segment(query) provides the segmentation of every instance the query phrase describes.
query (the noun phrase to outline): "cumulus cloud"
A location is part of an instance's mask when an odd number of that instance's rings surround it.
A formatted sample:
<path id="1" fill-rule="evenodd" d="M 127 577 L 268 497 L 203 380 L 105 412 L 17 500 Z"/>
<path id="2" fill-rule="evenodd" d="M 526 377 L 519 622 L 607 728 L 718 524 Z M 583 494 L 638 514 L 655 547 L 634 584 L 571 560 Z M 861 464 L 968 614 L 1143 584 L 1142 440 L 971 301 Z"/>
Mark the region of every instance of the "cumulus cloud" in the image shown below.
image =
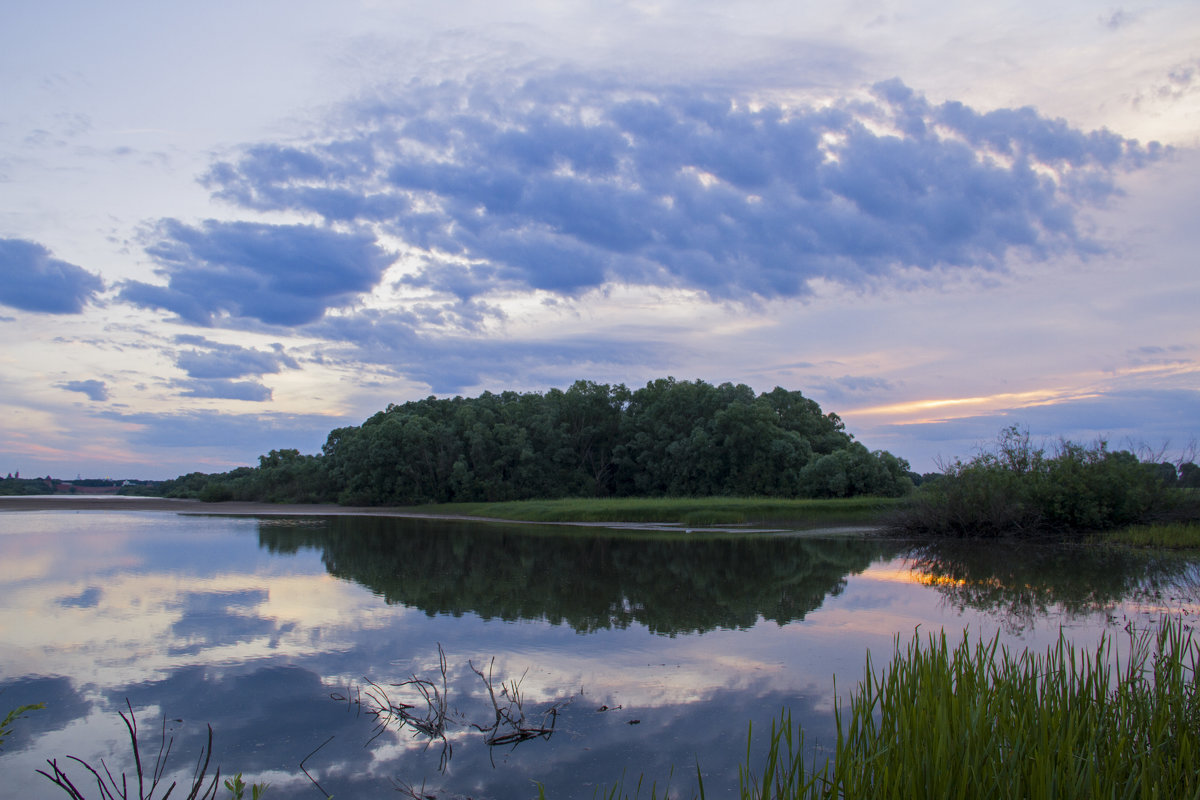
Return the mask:
<path id="1" fill-rule="evenodd" d="M 103 381 L 95 380 L 83 380 L 81 381 L 70 381 L 58 384 L 58 387 L 68 391 L 79 392 L 87 395 L 90 400 L 97 402 L 101 402 L 107 400 L 109 395 L 106 385 Z"/>
<path id="2" fill-rule="evenodd" d="M 186 371 L 191 378 L 208 380 L 241 378 L 250 375 L 275 374 L 285 368 L 296 369 L 299 365 L 277 344 L 271 352 L 210 341 L 203 337 L 187 335 L 175 337 L 176 344 L 191 345 L 193 349 L 180 352 L 176 358 L 177 365 Z"/>
<path id="3" fill-rule="evenodd" d="M 956 102 L 934 105 L 896 79 L 877 85 L 869 99 L 845 99 L 822 105 L 787 105 L 724 93 L 678 88 L 608 88 L 543 80 L 513 86 L 466 84 L 409 89 L 394 98 L 352 107 L 344 130 L 295 144 L 259 144 L 212 168 L 205 180 L 215 195 L 249 210 L 315 213 L 329 225 L 366 226 L 404 242 L 424 264 L 406 280 L 464 301 L 495 289 L 542 290 L 569 296 L 613 282 L 678 286 L 702 290 L 717 300 L 805 296 L 818 278 L 853 285 L 893 276 L 900 268 L 1000 270 L 1015 249 L 1039 258 L 1060 252 L 1090 253 L 1102 247 L 1080 232 L 1079 213 L 1118 193 L 1114 176 L 1157 156 L 1159 151 L 1106 131 L 1083 132 L 1028 108 L 980 112 Z M 194 263 L 192 231 L 175 226 L 153 252 L 167 263 Z M 300 230 L 278 230 L 278 247 Z"/>
<path id="4" fill-rule="evenodd" d="M 160 266 L 159 273 L 166 278 L 166 285 L 132 281 L 123 284 L 120 298 L 137 306 L 166 309 L 195 324 L 210 325 L 222 317 L 248 319 L 276 325 L 299 325 L 319 319 L 328 309 L 346 306 L 376 285 L 392 260 L 370 233 L 337 231 L 310 225 L 278 225 L 208 220 L 196 228 L 169 218 L 160 222 L 146 251 Z"/>
<path id="5" fill-rule="evenodd" d="M 0 239 L 0 304 L 27 311 L 61 314 L 77 314 L 103 290 L 104 284 L 100 277 L 80 267 L 52 257 L 50 251 L 38 243 L 19 239 Z"/>

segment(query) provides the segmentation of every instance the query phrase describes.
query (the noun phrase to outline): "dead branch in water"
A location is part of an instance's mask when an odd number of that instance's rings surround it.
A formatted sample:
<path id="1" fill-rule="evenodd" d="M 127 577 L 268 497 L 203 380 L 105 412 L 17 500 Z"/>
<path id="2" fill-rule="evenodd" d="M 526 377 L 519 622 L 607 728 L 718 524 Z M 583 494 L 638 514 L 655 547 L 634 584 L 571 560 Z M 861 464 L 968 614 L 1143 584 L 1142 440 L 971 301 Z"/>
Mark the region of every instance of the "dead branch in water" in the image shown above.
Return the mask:
<path id="1" fill-rule="evenodd" d="M 122 712 L 118 712 L 126 727 L 134 760 L 137 780 L 136 795 L 131 796 L 128 776 L 122 771 L 119 783 L 104 759 L 100 761 L 103 774 L 86 761 L 76 756 L 67 756 L 88 771 L 96 781 L 99 800 L 153 800 L 165 772 L 175 737 L 167 738 L 165 717 L 163 718 L 159 749 L 149 776 L 146 776 L 137 735 L 137 721 L 130 702 L 127 698 L 128 717 Z M 190 791 L 184 800 L 213 800 L 216 796 L 220 773 L 219 767 L 206 789 L 205 782 L 211 760 L 213 739 L 212 726 L 207 725 L 207 744 L 202 746 L 193 775 Z M 80 791 L 54 759 L 47 759 L 52 774 L 40 769 L 36 771 L 61 788 L 74 800 L 86 800 L 86 796 Z M 177 786 L 173 780 L 160 798 L 166 800 Z"/>

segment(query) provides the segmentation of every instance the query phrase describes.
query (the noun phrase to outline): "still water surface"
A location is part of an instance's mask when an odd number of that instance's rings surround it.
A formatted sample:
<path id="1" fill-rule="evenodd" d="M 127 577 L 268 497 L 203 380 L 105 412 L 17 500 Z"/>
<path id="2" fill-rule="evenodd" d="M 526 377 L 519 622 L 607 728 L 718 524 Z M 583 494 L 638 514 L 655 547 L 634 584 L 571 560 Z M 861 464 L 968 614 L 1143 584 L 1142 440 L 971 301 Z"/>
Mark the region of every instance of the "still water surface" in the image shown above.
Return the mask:
<path id="1" fill-rule="evenodd" d="M 338 799 L 398 796 L 397 787 L 443 798 L 535 798 L 539 781 L 551 798 L 584 798 L 624 777 L 631 795 L 639 775 L 683 798 L 694 795 L 698 763 L 709 797 L 729 796 L 744 756 L 748 722 L 764 733 L 785 706 L 805 728 L 809 743 L 831 742 L 835 675 L 843 699 L 861 677 L 867 652 L 880 664 L 917 632 L 1000 637 L 1013 645 L 1042 650 L 1063 630 L 1081 646 L 1150 625 L 1165 613 L 1191 620 L 1200 609 L 1196 564 L 1178 559 L 1077 548 L 934 546 L 859 537 L 800 534 L 699 534 L 358 517 L 239 518 L 148 512 L 52 511 L 0 513 L 0 713 L 23 703 L 46 702 L 47 708 L 19 722 L 0 756 L 0 786 L 25 799 L 66 797 L 35 770 L 52 757 L 80 780 L 85 775 L 67 756 L 130 770 L 128 745 L 118 711 L 132 705 L 152 758 L 163 724 L 175 740 L 170 766 L 189 772 L 210 723 L 215 733 L 214 763 L 272 785 L 267 797 L 322 798 L 313 780 Z M 443 737 L 426 735 L 444 698 Z M 409 716 L 377 714 L 383 697 Z M 517 742 L 536 728 L 548 733 Z"/>

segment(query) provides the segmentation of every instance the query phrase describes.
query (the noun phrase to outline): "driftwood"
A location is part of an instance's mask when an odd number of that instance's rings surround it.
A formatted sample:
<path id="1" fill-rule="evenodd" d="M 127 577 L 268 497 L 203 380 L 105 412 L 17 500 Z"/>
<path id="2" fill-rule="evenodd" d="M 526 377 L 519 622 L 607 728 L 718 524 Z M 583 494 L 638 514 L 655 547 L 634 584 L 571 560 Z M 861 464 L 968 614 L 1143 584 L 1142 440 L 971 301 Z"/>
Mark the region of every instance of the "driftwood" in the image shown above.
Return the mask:
<path id="1" fill-rule="evenodd" d="M 489 724 L 469 723 L 459 714 L 451 711 L 447 675 L 447 661 L 443 648 L 438 644 L 438 675 L 431 679 L 413 674 L 408 680 L 384 685 L 367 678 L 361 686 L 351 686 L 345 694 L 333 693 L 331 697 L 374 719 L 373 733 L 364 746 L 368 745 L 390 728 L 410 731 L 412 736 L 426 739 L 426 748 L 436 742 L 442 743 L 438 770 L 444 773 L 453 754 L 453 746 L 446 733 L 453 725 L 461 725 L 482 733 L 484 743 L 490 748 L 511 747 L 536 738 L 549 739 L 554 731 L 558 713 L 570 700 L 555 702 L 535 719 L 527 718 L 519 684 L 525 678 L 497 682 L 493 672 L 494 657 L 486 673 L 468 661 L 469 668 L 481 679 L 495 714 Z M 395 788 L 407 795 L 421 798 L 429 797 L 421 790 L 399 782 Z M 406 692 L 409 702 L 392 696 L 398 691 Z"/>

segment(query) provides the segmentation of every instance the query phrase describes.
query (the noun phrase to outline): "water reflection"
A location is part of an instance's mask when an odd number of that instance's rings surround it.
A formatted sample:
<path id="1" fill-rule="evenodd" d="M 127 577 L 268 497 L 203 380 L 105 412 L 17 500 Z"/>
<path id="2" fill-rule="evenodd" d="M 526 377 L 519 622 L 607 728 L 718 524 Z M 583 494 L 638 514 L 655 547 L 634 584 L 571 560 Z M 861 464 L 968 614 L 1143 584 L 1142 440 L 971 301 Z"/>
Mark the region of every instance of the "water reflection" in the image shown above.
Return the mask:
<path id="1" fill-rule="evenodd" d="M 1200 597 L 1200 573 L 1195 562 L 1169 553 L 1121 548 L 1085 543 L 1048 545 L 1034 542 L 1008 542 L 947 540 L 919 544 L 906 554 L 918 580 L 939 592 L 954 608 L 984 611 L 1001 617 L 1010 631 L 1023 630 L 1051 612 L 1074 616 L 1098 613 L 1128 600 L 1188 602 Z"/>
<path id="2" fill-rule="evenodd" d="M 903 549 L 899 543 L 856 537 L 819 539 L 790 536 L 705 536 L 562 529 L 547 530 L 541 527 L 376 518 L 339 518 L 321 527 L 297 529 L 265 523 L 260 526 L 260 543 L 273 552 L 293 553 L 304 547 L 318 550 L 330 574 L 362 584 L 389 602 L 419 609 L 428 614 L 475 614 L 485 619 L 546 621 L 585 633 L 639 624 L 656 634 L 675 635 L 725 629 L 748 629 L 764 618 L 782 625 L 799 620 L 844 589 L 847 577 Z"/>
<path id="3" fill-rule="evenodd" d="M 48 758 L 76 755 L 126 770 L 124 731 L 116 714 L 129 701 L 149 731 L 166 715 L 182 772 L 213 724 L 215 762 L 272 784 L 269 797 L 320 797 L 300 769 L 300 761 L 337 798 L 387 796 L 400 782 L 436 796 L 534 797 L 538 780 L 552 797 L 592 797 L 595 787 L 643 772 L 660 787 L 673 768 L 679 795 L 692 796 L 698 761 L 709 796 L 725 796 L 736 784 L 748 721 L 764 731 L 786 705 L 816 744 L 831 737 L 834 675 L 843 691 L 861 677 L 866 652 L 886 662 L 895 635 L 908 640 L 914 628 L 987 631 L 1006 615 L 1033 622 L 1015 636 L 1021 646 L 1044 647 L 1039 615 L 1063 607 L 1083 613 L 1125 597 L 1186 585 L 1187 569 L 1118 555 L 928 546 L 900 559 L 912 543 L 789 536 L 669 536 L 638 532 L 356 518 L 263 520 L 104 512 L 0 514 L 0 711 L 34 701 L 48 704 L 19 724 L 0 759 L 5 791 L 33 800 L 61 795 L 32 771 Z M 355 697 L 372 681 L 422 722 L 431 718 L 423 699 L 390 687 L 416 676 L 433 682 L 446 702 L 445 742 L 454 759 L 440 772 L 440 743 L 392 720 L 383 733 Z M 1073 632 L 1092 637 L 1108 623 L 1101 615 Z M 538 726 L 554 735 L 510 745 Z M 473 666 L 493 674 L 491 694 Z"/>

